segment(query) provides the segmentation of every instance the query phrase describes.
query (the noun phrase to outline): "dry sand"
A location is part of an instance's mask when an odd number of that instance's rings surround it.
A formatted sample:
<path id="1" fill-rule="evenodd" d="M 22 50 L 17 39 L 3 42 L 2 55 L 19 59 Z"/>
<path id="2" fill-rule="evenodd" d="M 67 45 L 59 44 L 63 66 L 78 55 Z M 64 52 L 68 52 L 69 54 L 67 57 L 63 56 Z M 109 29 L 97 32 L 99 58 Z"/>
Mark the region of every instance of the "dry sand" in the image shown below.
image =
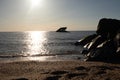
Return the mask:
<path id="1" fill-rule="evenodd" d="M 4 63 L 0 63 L 0 80 L 120 80 L 120 64 L 109 63 L 99 62 L 90 62 L 74 61 L 59 61 L 45 62 L 29 61 L 26 61 L 22 62 L 18 62 Z"/>

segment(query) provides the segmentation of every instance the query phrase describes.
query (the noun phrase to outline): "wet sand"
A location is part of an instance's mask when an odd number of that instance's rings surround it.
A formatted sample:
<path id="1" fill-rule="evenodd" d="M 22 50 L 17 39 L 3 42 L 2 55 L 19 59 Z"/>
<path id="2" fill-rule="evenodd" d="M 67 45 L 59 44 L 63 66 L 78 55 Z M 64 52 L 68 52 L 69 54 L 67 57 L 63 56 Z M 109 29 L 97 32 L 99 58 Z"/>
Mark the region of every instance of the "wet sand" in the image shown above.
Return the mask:
<path id="1" fill-rule="evenodd" d="M 21 62 L 14 62 L 4 63 L 0 63 L 0 80 L 120 80 L 120 64 L 111 63 L 97 62 L 91 62 L 75 61 L 51 61 L 45 62 L 29 61 L 25 61 Z"/>

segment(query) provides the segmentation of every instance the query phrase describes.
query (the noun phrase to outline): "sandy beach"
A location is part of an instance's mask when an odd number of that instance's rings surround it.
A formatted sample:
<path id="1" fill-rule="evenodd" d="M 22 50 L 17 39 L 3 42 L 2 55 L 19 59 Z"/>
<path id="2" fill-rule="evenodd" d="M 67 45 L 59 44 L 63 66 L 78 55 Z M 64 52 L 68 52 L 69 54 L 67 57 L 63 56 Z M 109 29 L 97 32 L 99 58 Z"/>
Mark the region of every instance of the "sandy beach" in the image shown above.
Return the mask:
<path id="1" fill-rule="evenodd" d="M 54 61 L 48 62 L 50 61 L 45 62 L 31 61 L 23 61 L 21 62 L 14 62 L 0 63 L 0 80 L 120 80 L 120 64 L 111 63 L 97 62 L 91 62 L 75 61 Z"/>

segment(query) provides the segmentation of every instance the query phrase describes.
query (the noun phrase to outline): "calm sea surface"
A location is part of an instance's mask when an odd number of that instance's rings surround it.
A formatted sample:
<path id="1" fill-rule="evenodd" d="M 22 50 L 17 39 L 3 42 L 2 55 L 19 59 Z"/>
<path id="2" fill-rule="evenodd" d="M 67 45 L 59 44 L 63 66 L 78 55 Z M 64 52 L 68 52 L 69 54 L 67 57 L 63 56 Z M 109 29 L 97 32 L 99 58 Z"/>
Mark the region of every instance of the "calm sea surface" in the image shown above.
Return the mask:
<path id="1" fill-rule="evenodd" d="M 80 46 L 75 46 L 74 43 L 78 40 L 84 37 L 85 36 L 95 33 L 94 31 L 73 31 L 66 33 L 53 32 L 35 31 L 32 31 L 28 32 L 0 32 L 0 61 L 18 61 L 35 60 L 45 61 L 54 60 L 74 60 L 80 58 L 82 58 L 82 55 L 80 53 L 82 49 L 82 47 Z"/>

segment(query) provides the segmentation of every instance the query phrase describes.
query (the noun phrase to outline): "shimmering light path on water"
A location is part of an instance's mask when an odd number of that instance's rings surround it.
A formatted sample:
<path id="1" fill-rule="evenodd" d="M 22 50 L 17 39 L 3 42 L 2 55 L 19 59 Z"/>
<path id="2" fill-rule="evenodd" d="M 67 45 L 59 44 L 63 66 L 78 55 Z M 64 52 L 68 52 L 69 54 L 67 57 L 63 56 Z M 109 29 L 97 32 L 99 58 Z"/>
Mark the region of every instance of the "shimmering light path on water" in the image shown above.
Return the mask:
<path id="1" fill-rule="evenodd" d="M 37 32 L 28 32 L 28 45 L 29 43 L 28 47 L 28 51 L 29 53 L 27 54 L 32 55 L 37 55 L 41 53 L 41 56 L 43 52 L 46 51 L 44 46 L 43 43 L 45 43 L 46 39 L 47 40 L 45 32 L 41 32 L 35 31 Z"/>
<path id="2" fill-rule="evenodd" d="M 69 60 L 73 59 L 74 60 L 79 58 L 80 60 L 82 57 L 82 55 L 80 53 L 82 49 L 82 46 L 75 46 L 74 43 L 78 40 L 82 38 L 87 35 L 93 34 L 95 32 L 91 31 L 72 31 L 68 33 L 51 32 L 39 31 L 31 31 L 27 32 L 0 32 L 0 61 L 6 60 L 9 61 L 13 61 L 30 60 L 38 60 L 42 61 L 47 60 Z"/>

